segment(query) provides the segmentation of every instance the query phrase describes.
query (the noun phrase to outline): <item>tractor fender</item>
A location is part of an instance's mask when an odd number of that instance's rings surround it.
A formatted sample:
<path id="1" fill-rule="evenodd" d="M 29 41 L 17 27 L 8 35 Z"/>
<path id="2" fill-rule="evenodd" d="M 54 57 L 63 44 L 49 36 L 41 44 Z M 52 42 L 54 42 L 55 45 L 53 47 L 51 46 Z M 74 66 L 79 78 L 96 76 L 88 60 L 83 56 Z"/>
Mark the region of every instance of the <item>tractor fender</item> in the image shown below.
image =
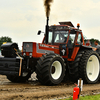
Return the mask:
<path id="1" fill-rule="evenodd" d="M 84 45 L 81 45 L 80 48 L 81 49 L 83 50 L 84 49 L 92 50 L 92 47 Z"/>

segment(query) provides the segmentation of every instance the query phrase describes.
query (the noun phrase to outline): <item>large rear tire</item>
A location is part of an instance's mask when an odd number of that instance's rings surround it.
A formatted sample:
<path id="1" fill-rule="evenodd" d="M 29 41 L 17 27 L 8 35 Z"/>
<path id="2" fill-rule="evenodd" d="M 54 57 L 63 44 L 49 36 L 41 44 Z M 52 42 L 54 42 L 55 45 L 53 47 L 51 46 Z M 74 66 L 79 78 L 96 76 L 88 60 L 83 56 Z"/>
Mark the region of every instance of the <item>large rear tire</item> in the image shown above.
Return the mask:
<path id="1" fill-rule="evenodd" d="M 37 77 L 40 83 L 46 85 L 56 85 L 60 83 L 61 83 L 62 79 L 63 80 L 65 73 L 65 67 L 63 58 L 59 55 L 55 54 L 50 54 L 52 53 L 44 55 L 39 59 L 38 63 L 37 61 L 36 71 Z"/>
<path id="2" fill-rule="evenodd" d="M 89 83 L 92 84 L 97 83 L 100 77 L 100 60 L 99 56 L 96 52 L 88 50 L 87 50 L 82 57 L 80 61 L 79 68 L 79 74 L 80 76 L 79 77 L 83 79 L 85 83 Z"/>
<path id="3" fill-rule="evenodd" d="M 92 84 L 97 83 L 100 77 L 100 60 L 99 55 L 94 51 L 90 50 L 86 50 L 84 51 L 80 51 L 77 55 L 75 59 L 76 60 L 72 62 L 71 61 L 69 65 L 71 65 L 69 67 L 70 79 L 75 82 L 76 81 L 80 78 L 82 78 L 85 84 L 86 83 L 91 83 Z"/>
<path id="4" fill-rule="evenodd" d="M 84 53 L 84 51 L 79 51 L 79 52 L 76 57 L 74 61 L 69 62 L 69 68 L 68 66 L 69 72 L 69 79 L 74 82 L 76 82 L 79 78 L 79 65 L 81 58 Z"/>

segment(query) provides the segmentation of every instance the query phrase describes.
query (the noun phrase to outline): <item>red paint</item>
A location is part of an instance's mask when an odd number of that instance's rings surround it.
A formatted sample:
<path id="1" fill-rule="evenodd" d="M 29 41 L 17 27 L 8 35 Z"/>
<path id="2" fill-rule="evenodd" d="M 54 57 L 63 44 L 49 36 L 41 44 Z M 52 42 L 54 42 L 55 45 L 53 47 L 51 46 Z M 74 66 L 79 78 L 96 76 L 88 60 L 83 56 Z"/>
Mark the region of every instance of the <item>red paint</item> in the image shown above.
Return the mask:
<path id="1" fill-rule="evenodd" d="M 77 100 L 79 97 L 79 87 L 75 87 L 73 90 L 73 100 Z"/>

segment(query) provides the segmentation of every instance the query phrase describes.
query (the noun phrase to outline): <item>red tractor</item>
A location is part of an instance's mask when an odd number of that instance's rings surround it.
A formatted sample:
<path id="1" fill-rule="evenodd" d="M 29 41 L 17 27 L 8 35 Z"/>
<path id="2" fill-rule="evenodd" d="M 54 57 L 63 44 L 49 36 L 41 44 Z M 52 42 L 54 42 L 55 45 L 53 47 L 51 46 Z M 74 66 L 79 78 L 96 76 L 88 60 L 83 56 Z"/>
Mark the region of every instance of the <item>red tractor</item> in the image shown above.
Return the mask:
<path id="1" fill-rule="evenodd" d="M 61 83 L 61 81 L 65 78 L 69 77 L 72 81 L 76 81 L 80 78 L 82 78 L 83 79 L 85 83 L 97 83 L 100 77 L 100 62 L 99 64 L 100 59 L 98 53 L 94 52 L 90 46 L 86 46 L 84 42 L 84 38 L 82 32 L 83 31 L 79 29 L 79 24 L 78 24 L 76 29 L 71 22 L 60 22 L 59 21 L 60 25 L 56 25 L 48 26 L 48 21 L 49 19 L 47 17 L 47 22 L 45 36 L 42 42 L 43 43 L 27 42 L 23 42 L 22 50 L 22 54 L 20 56 L 18 53 L 18 45 L 15 43 L 8 43 L 4 44 L 1 46 L 1 50 L 3 57 L 0 58 L 0 74 L 5 75 L 6 75 L 9 80 L 13 82 L 24 82 L 29 79 L 29 78 L 33 72 L 36 72 L 37 76 L 38 79 L 41 84 L 48 85 L 55 85 Z M 40 31 L 39 30 L 38 35 L 42 32 Z"/>

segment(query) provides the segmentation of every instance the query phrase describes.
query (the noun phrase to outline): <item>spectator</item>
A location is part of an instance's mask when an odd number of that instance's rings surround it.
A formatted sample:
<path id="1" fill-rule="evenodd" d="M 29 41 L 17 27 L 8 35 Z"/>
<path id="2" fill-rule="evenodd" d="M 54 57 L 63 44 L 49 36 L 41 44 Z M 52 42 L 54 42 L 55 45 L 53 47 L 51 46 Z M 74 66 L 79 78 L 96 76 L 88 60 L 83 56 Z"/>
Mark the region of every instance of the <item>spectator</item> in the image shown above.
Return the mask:
<path id="1" fill-rule="evenodd" d="M 100 56 L 100 45 L 99 45 L 97 40 L 95 41 L 94 42 L 94 43 L 96 47 L 92 47 L 92 49 L 98 53 Z"/>

